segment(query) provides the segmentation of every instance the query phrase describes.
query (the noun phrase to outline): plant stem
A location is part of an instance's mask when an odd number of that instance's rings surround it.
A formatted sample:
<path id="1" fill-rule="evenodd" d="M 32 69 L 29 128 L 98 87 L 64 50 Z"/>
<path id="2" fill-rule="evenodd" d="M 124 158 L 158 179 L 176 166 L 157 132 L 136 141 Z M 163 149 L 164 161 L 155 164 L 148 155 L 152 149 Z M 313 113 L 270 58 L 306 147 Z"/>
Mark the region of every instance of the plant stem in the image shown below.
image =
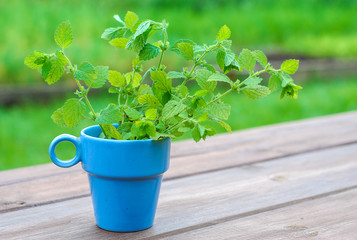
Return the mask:
<path id="1" fill-rule="evenodd" d="M 234 90 L 234 88 L 232 88 L 228 90 L 220 96 L 212 100 L 208 103 L 206 104 L 209 105 L 213 103 L 222 98 Z"/>
<path id="2" fill-rule="evenodd" d="M 166 45 L 168 36 L 167 35 L 166 28 L 163 29 L 164 37 L 164 41 L 163 46 L 160 57 L 157 68 L 158 72 L 159 71 L 163 58 L 164 53 L 166 50 Z"/>

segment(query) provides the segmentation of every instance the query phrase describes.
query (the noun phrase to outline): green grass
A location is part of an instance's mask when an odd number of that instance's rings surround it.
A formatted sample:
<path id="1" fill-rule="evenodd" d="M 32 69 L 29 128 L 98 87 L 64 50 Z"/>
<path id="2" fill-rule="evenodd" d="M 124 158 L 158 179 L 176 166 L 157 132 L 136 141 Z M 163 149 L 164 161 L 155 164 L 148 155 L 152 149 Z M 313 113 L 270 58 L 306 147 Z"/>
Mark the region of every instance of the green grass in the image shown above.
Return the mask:
<path id="1" fill-rule="evenodd" d="M 300 93 L 299 100 L 287 99 L 279 100 L 278 94 L 273 94 L 265 99 L 257 100 L 251 100 L 242 95 L 234 94 L 228 95 L 225 100 L 233 105 L 232 109 L 232 113 L 228 121 L 231 126 L 235 130 L 288 121 L 353 110 L 357 110 L 357 80 L 344 78 L 329 82 L 317 79 L 311 79 L 303 84 L 304 88 Z M 54 101 L 47 105 L 28 102 L 24 105 L 7 108 L 0 107 L 0 151 L 1 155 L 0 166 L 0 170 L 51 162 L 48 156 L 48 147 L 51 140 L 58 135 L 65 133 L 72 134 L 78 136 L 81 129 L 86 126 L 92 123 L 89 121 L 84 122 L 72 129 L 66 129 L 55 125 L 50 118 L 51 113 L 63 104 L 64 99 Z M 98 95 L 92 100 L 95 110 L 105 106 L 111 101 L 116 101 L 116 96 L 104 94 L 106 95 Z M 64 143 L 59 145 L 57 151 L 62 158 L 65 159 L 72 157 L 74 153 L 74 147 L 69 144 Z M 223 128 L 219 128 L 219 132 L 224 132 Z M 189 136 L 184 136 L 181 140 Z"/>
<path id="2" fill-rule="evenodd" d="M 13 1 L 0 1 L 0 84 L 33 84 L 41 82 L 39 73 L 26 68 L 23 64 L 24 57 L 35 49 L 46 51 L 51 51 L 56 47 L 53 38 L 54 30 L 62 21 L 70 20 L 73 26 L 75 39 L 73 44 L 68 50 L 68 54 L 77 63 L 84 60 L 88 60 L 96 64 L 104 64 L 121 71 L 127 70 L 131 64 L 125 57 L 125 51 L 119 51 L 100 38 L 101 34 L 106 27 L 115 26 L 116 22 L 112 19 L 113 15 L 119 13 L 122 17 L 128 9 L 134 11 L 144 18 L 151 18 L 158 21 L 165 19 L 170 23 L 169 36 L 172 42 L 180 38 L 190 38 L 200 43 L 213 41 L 217 31 L 223 24 L 227 24 L 231 29 L 236 51 L 244 47 L 256 48 L 271 52 L 275 51 L 314 56 L 353 57 L 357 55 L 357 22 L 355 18 L 357 10 L 357 1 L 350 1 L 302 0 L 298 1 L 260 0 L 253 1 L 239 0 L 218 1 L 214 0 L 193 0 L 189 1 L 175 0 L 124 0 L 118 1 L 112 0 L 90 1 L 81 0 L 73 1 L 11 0 Z M 167 65 L 174 67 L 181 63 L 174 58 L 170 57 L 165 60 Z"/>

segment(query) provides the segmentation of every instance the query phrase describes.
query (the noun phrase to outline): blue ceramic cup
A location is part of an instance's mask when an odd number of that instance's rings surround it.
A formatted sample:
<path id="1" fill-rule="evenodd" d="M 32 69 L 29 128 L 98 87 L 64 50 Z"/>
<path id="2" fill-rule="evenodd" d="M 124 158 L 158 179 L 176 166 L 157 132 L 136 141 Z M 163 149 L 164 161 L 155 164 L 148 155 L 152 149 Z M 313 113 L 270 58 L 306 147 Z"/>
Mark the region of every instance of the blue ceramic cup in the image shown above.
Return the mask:
<path id="1" fill-rule="evenodd" d="M 82 130 L 79 138 L 67 134 L 63 134 L 55 138 L 51 143 L 49 149 L 49 154 L 52 162 L 61 167 L 70 167 L 82 161 L 82 167 L 88 174 L 95 216 L 97 225 L 105 230 L 125 232 L 143 230 L 152 226 L 154 220 L 159 193 L 163 174 L 169 168 L 169 163 L 171 139 L 167 138 L 162 140 L 113 140 L 98 138 L 101 132 L 99 125 L 86 128 Z M 68 141 L 73 143 L 76 148 L 76 154 L 73 159 L 66 161 L 58 159 L 55 153 L 56 145 L 63 141 Z"/>

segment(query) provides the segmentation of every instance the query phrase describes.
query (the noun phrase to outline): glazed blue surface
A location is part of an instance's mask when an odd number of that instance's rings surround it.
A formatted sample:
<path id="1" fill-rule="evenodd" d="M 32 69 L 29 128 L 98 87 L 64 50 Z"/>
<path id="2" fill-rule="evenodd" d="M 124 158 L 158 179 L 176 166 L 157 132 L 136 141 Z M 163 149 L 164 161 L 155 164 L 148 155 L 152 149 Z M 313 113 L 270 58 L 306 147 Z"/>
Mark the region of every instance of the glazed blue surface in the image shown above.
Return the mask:
<path id="1" fill-rule="evenodd" d="M 83 168 L 88 174 L 93 204 L 97 225 L 104 229 L 112 231 L 136 231 L 145 229 L 151 227 L 153 223 L 163 174 L 169 168 L 169 162 L 171 138 L 156 141 L 152 140 L 136 140 L 132 141 L 120 140 L 111 140 L 98 138 L 101 132 L 100 126 L 93 126 L 82 130 L 79 138 L 67 134 L 63 134 L 55 138 L 50 145 L 49 152 L 52 161 L 57 165 L 61 167 L 70 167 L 81 161 Z M 75 145 L 77 150 L 74 158 L 68 161 L 63 161 L 57 158 L 55 154 L 55 146 L 62 141 L 70 141 Z"/>

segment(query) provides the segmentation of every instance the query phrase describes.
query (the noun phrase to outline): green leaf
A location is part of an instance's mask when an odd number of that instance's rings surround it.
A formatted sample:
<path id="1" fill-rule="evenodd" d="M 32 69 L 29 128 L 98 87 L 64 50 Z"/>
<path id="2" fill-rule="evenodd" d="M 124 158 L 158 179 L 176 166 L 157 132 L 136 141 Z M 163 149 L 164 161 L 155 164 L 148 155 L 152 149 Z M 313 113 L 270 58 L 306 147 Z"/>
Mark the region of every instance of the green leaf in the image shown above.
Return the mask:
<path id="1" fill-rule="evenodd" d="M 111 84 L 112 86 L 117 87 L 125 87 L 126 82 L 124 76 L 120 73 L 116 71 L 110 70 L 109 73 L 108 80 Z"/>
<path id="2" fill-rule="evenodd" d="M 162 111 L 162 119 L 165 121 L 179 114 L 185 110 L 186 109 L 186 105 L 181 102 L 179 102 L 175 100 L 170 100 L 170 101 L 166 103 Z"/>
<path id="3" fill-rule="evenodd" d="M 231 65 L 235 59 L 235 55 L 234 53 L 230 51 L 226 51 L 224 58 L 224 66 L 226 67 Z"/>
<path id="4" fill-rule="evenodd" d="M 202 97 L 207 95 L 209 92 L 206 90 L 199 90 L 193 95 L 198 96 L 202 96 Z"/>
<path id="5" fill-rule="evenodd" d="M 270 94 L 271 92 L 268 87 L 263 86 L 259 85 L 253 88 L 247 87 L 243 88 L 243 90 L 244 94 L 248 96 L 249 98 L 256 99 L 264 97 Z"/>
<path id="6" fill-rule="evenodd" d="M 147 39 L 147 34 L 143 34 L 139 36 L 134 38 L 131 38 L 128 42 L 126 46 L 126 49 L 134 51 L 138 53 L 142 50 L 146 43 Z"/>
<path id="7" fill-rule="evenodd" d="M 134 33 L 134 38 L 135 38 L 141 35 L 148 30 L 152 22 L 151 20 L 149 20 L 142 22 L 137 28 L 135 34 Z"/>
<path id="8" fill-rule="evenodd" d="M 110 104 L 110 105 L 103 109 L 101 111 L 99 115 L 96 120 L 97 123 L 100 124 L 109 124 L 118 123 L 118 122 L 123 120 L 123 115 L 119 108 L 112 104 Z"/>
<path id="9" fill-rule="evenodd" d="M 226 120 L 228 119 L 231 111 L 231 107 L 229 104 L 225 104 L 213 103 L 209 105 L 208 105 L 207 109 L 208 113 L 215 117 L 219 119 Z"/>
<path id="10" fill-rule="evenodd" d="M 109 28 L 105 29 L 105 30 L 101 36 L 101 38 L 102 38 L 109 41 L 113 39 L 120 38 L 122 38 L 124 36 L 128 29 L 124 27 L 118 27 L 114 28 Z"/>
<path id="11" fill-rule="evenodd" d="M 208 81 L 209 77 L 213 74 L 212 72 L 206 69 L 200 69 L 196 71 L 196 79 L 198 84 L 201 88 L 206 90 L 210 92 L 213 92 L 217 84 L 217 82 L 210 82 Z"/>
<path id="12" fill-rule="evenodd" d="M 268 86 L 271 91 L 272 92 L 273 92 L 279 89 L 282 83 L 282 79 L 279 75 L 274 73 L 275 74 L 272 74 L 269 80 L 269 82 Z"/>
<path id="13" fill-rule="evenodd" d="M 193 60 L 194 56 L 193 49 L 193 45 L 189 44 L 190 43 L 186 43 L 182 42 L 184 43 L 180 43 L 177 45 L 180 52 L 183 57 L 187 60 Z"/>
<path id="14" fill-rule="evenodd" d="M 253 55 L 250 50 L 246 49 L 243 49 L 240 54 L 238 60 L 239 64 L 246 70 L 249 72 L 252 72 L 256 63 L 256 61 Z"/>
<path id="15" fill-rule="evenodd" d="M 154 120 L 152 121 L 156 120 L 157 116 L 157 109 L 148 109 L 145 113 L 145 117 L 150 120 Z"/>
<path id="16" fill-rule="evenodd" d="M 93 65 L 88 62 L 83 62 L 78 68 L 73 75 L 75 79 L 82 80 L 90 80 L 94 78 L 95 76 L 95 69 Z"/>
<path id="17" fill-rule="evenodd" d="M 283 73 L 282 71 L 280 76 L 282 77 L 281 87 L 286 87 L 288 84 L 293 83 L 293 78 L 292 80 L 291 76 L 284 72 Z"/>
<path id="18" fill-rule="evenodd" d="M 74 98 L 67 100 L 62 108 L 63 110 L 63 118 L 66 125 L 70 128 L 74 126 L 80 121 L 83 119 L 83 115 L 85 111 L 86 107 L 86 105 L 78 99 Z"/>
<path id="19" fill-rule="evenodd" d="M 231 129 L 230 125 L 222 121 L 218 121 L 219 124 L 223 127 L 230 133 L 232 133 L 232 129 Z"/>
<path id="20" fill-rule="evenodd" d="M 198 125 L 194 125 L 196 126 L 192 129 L 192 138 L 193 138 L 195 142 L 199 142 L 201 138 L 200 130 L 199 129 Z"/>
<path id="21" fill-rule="evenodd" d="M 259 50 L 256 50 L 252 52 L 252 54 L 254 58 L 264 69 L 267 64 L 267 59 L 266 55 L 263 52 Z"/>
<path id="22" fill-rule="evenodd" d="M 293 74 L 298 70 L 299 64 L 299 60 L 293 59 L 288 60 L 284 61 L 281 65 L 281 70 L 289 74 Z"/>
<path id="23" fill-rule="evenodd" d="M 168 71 L 167 77 L 172 79 L 185 78 L 186 78 L 185 74 L 183 72 L 171 71 L 169 73 Z"/>
<path id="24" fill-rule="evenodd" d="M 139 19 L 137 15 L 133 12 L 129 11 L 127 11 L 125 18 L 124 17 L 126 27 L 132 30 L 134 27 L 136 23 Z"/>
<path id="25" fill-rule="evenodd" d="M 156 128 L 152 122 L 150 121 L 145 121 L 145 125 L 144 126 L 146 134 L 150 136 L 151 137 L 155 137 L 156 135 Z"/>
<path id="26" fill-rule="evenodd" d="M 125 22 L 120 18 L 121 17 L 117 14 L 113 16 L 114 19 L 120 23 L 124 25 L 125 25 Z"/>
<path id="27" fill-rule="evenodd" d="M 64 49 L 70 46 L 72 42 L 73 38 L 72 33 L 72 29 L 69 21 L 63 22 L 65 23 L 60 24 L 55 33 L 55 40 L 58 46 Z"/>
<path id="28" fill-rule="evenodd" d="M 121 37 L 120 38 L 116 38 L 109 41 L 110 44 L 118 48 L 126 48 L 127 45 L 129 41 L 129 39 Z"/>
<path id="29" fill-rule="evenodd" d="M 140 119 L 141 116 L 139 112 L 133 108 L 129 108 L 131 107 L 128 108 L 124 110 L 127 116 L 132 120 L 136 120 Z"/>
<path id="30" fill-rule="evenodd" d="M 89 88 L 99 88 L 103 86 L 106 82 L 108 78 L 109 74 L 109 67 L 105 66 L 96 66 L 95 69 L 95 77 L 91 79 L 85 80 L 85 82 Z"/>
<path id="31" fill-rule="evenodd" d="M 216 60 L 218 65 L 223 72 L 225 67 L 224 61 L 225 59 L 225 52 L 223 51 L 218 51 L 216 56 Z"/>
<path id="32" fill-rule="evenodd" d="M 222 26 L 218 32 L 216 39 L 219 41 L 222 41 L 228 39 L 230 37 L 231 33 L 230 29 L 225 25 L 223 26 Z"/>
<path id="33" fill-rule="evenodd" d="M 178 47 L 178 44 L 183 43 L 187 43 L 193 45 L 191 46 L 195 46 L 197 44 L 193 41 L 188 39 L 181 39 L 177 41 L 168 49 L 178 54 L 180 54 L 180 51 Z"/>
<path id="34" fill-rule="evenodd" d="M 297 85 L 292 82 L 290 82 L 287 86 L 283 87 L 280 97 L 281 99 L 286 95 L 292 98 L 296 99 L 298 96 L 298 90 L 302 89 L 302 87 Z"/>
<path id="35" fill-rule="evenodd" d="M 36 61 L 39 57 L 40 58 L 47 56 L 43 53 L 38 51 L 34 51 L 25 58 L 24 64 L 31 68 L 32 69 L 38 69 L 42 68 L 43 63 L 41 63 L 37 64 Z"/>
<path id="36" fill-rule="evenodd" d="M 139 59 L 142 60 L 149 60 L 156 57 L 159 54 L 160 50 L 161 49 L 149 43 L 147 43 L 140 52 L 139 55 Z"/>
<path id="37" fill-rule="evenodd" d="M 52 65 L 50 60 L 47 61 L 43 63 L 45 64 L 42 65 L 41 74 L 44 80 L 45 79 L 46 79 L 51 69 L 51 67 Z"/>
<path id="38" fill-rule="evenodd" d="M 154 83 L 156 88 L 162 91 L 170 91 L 170 90 L 172 86 L 172 82 L 170 78 L 167 78 L 167 76 L 165 72 L 161 71 L 152 71 L 150 72 L 151 76 L 151 80 L 152 79 Z"/>
<path id="39" fill-rule="evenodd" d="M 51 119 L 58 125 L 64 127 L 66 127 L 66 124 L 64 120 L 63 113 L 63 108 L 60 108 L 58 109 L 52 114 Z"/>
<path id="40" fill-rule="evenodd" d="M 123 137 L 113 125 L 109 124 L 105 124 L 101 126 L 103 127 L 107 135 L 110 135 L 107 137 L 113 138 L 118 140 L 122 140 L 123 138 Z"/>
<path id="41" fill-rule="evenodd" d="M 211 75 L 208 79 L 209 83 L 211 81 L 219 82 L 217 81 L 225 82 L 232 86 L 233 84 L 232 80 L 231 80 L 224 74 L 219 73 L 215 73 Z"/>
<path id="42" fill-rule="evenodd" d="M 132 87 L 135 88 L 139 86 L 141 82 L 142 78 L 140 74 L 136 72 L 135 71 L 134 78 L 132 72 L 129 73 L 126 73 L 125 75 L 126 83 L 129 84 L 131 83 Z"/>
<path id="43" fill-rule="evenodd" d="M 46 76 L 45 81 L 50 85 L 58 81 L 62 76 L 64 72 L 64 67 L 66 64 L 68 59 L 64 58 L 63 53 L 58 51 L 57 53 L 56 51 L 56 56 L 50 60 L 51 62 L 51 67 L 47 75 Z"/>
<path id="44" fill-rule="evenodd" d="M 251 78 L 247 78 L 244 82 L 244 84 L 248 87 L 254 88 L 256 86 L 260 84 L 263 79 L 258 77 L 253 77 Z"/>
<path id="45" fill-rule="evenodd" d="M 153 95 L 148 94 L 144 94 L 144 95 L 139 96 L 138 101 L 139 103 L 143 105 L 143 104 L 147 104 L 148 106 L 152 108 L 156 108 L 156 109 L 160 107 L 161 105 L 160 101 Z"/>
<path id="46" fill-rule="evenodd" d="M 141 84 L 138 90 L 137 91 L 137 96 L 142 96 L 140 95 L 148 94 L 153 95 L 153 93 L 152 89 L 149 85 L 145 84 Z"/>
<path id="47" fill-rule="evenodd" d="M 178 91 L 182 98 L 185 97 L 186 97 L 186 96 L 189 92 L 187 87 L 184 85 L 179 85 L 177 91 L 178 89 Z"/>

